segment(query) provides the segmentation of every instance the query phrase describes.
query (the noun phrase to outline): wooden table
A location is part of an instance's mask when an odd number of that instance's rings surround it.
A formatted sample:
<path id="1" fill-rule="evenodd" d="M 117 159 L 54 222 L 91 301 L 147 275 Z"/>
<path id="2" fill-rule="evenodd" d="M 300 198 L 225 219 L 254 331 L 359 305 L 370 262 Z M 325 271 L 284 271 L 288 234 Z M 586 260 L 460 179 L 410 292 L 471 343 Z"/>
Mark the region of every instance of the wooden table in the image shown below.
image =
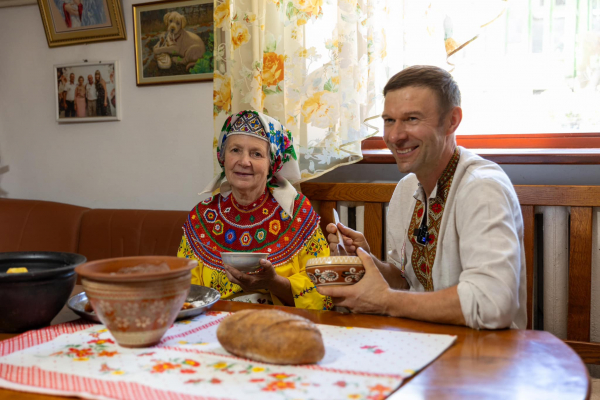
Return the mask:
<path id="1" fill-rule="evenodd" d="M 429 366 L 403 384 L 390 398 L 396 399 L 540 399 L 547 400 L 590 399 L 590 383 L 587 369 L 577 354 L 568 346 L 548 332 L 523 330 L 478 331 L 467 328 L 426 323 L 389 317 L 306 310 L 284 307 L 276 307 L 285 311 L 301 315 L 319 324 L 456 335 L 457 342 Z M 65 397 L 46 396 L 0 389 L 0 399 L 23 400 L 59 400 Z M 268 308 L 274 306 L 254 305 L 224 301 L 220 301 L 211 309 L 217 311 L 237 311 L 249 308 Z M 52 323 L 76 319 L 76 315 L 66 308 Z M 0 334 L 0 341 L 16 335 Z"/>

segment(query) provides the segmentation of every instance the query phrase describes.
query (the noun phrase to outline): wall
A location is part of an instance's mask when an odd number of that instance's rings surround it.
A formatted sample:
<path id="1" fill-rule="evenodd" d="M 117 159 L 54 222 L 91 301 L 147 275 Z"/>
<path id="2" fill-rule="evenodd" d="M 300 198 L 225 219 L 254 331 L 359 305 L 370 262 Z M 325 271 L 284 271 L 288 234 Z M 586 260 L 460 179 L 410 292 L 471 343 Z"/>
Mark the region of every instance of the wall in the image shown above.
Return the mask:
<path id="1" fill-rule="evenodd" d="M 38 5 L 0 9 L 0 34 L 4 43 L 0 63 L 0 166 L 9 164 L 10 170 L 0 175 L 0 194 L 11 198 L 44 199 L 92 207 L 166 209 L 191 209 L 199 200 L 198 193 L 211 178 L 213 171 L 211 150 L 213 133 L 212 114 L 212 82 L 136 87 L 131 1 L 125 0 L 123 6 L 128 40 L 48 49 Z M 115 60 L 120 61 L 122 121 L 70 124 L 59 124 L 55 121 L 54 64 L 79 63 L 86 59 L 90 61 Z"/>

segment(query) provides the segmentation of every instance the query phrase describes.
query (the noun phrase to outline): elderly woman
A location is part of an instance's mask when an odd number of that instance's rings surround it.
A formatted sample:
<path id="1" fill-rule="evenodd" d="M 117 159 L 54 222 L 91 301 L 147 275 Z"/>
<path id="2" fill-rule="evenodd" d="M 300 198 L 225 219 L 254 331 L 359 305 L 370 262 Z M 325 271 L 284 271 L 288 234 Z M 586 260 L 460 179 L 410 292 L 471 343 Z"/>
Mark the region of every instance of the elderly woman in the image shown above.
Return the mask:
<path id="1" fill-rule="evenodd" d="M 331 299 L 320 295 L 304 270 L 309 258 L 329 256 L 329 247 L 319 226 L 319 217 L 306 197 L 296 191 L 292 184 L 300 179 L 300 173 L 290 133 L 276 120 L 255 111 L 243 111 L 225 121 L 220 137 L 217 158 L 223 170 L 203 192 L 219 193 L 199 203 L 190 213 L 183 227 L 184 233 L 178 253 L 179 257 L 193 258 L 199 261 L 199 266 L 192 271 L 192 283 L 215 288 L 221 293 L 222 299 L 292 306 L 314 309 L 328 309 L 332 307 Z M 259 272 L 247 274 L 222 263 L 220 252 L 269 252 L 268 260 L 261 260 Z"/>

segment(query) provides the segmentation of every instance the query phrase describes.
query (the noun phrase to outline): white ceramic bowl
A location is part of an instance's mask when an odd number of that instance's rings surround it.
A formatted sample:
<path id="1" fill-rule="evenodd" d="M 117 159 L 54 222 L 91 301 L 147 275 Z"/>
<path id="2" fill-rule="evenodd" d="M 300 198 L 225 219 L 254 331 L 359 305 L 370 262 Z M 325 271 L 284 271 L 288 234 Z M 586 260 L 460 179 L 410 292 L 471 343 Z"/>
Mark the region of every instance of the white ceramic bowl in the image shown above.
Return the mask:
<path id="1" fill-rule="evenodd" d="M 222 252 L 221 255 L 223 263 L 233 267 L 244 273 L 253 272 L 260 268 L 259 261 L 262 259 L 267 259 L 270 253 L 256 253 L 234 252 Z"/>

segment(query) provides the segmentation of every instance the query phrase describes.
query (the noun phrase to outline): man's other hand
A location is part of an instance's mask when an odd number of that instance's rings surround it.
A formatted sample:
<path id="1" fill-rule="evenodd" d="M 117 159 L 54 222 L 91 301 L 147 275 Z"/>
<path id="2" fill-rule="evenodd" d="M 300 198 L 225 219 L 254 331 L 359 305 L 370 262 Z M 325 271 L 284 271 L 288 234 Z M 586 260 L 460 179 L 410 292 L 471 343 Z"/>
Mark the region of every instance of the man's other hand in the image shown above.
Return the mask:
<path id="1" fill-rule="evenodd" d="M 353 312 L 359 313 L 384 314 L 387 312 L 387 298 L 390 291 L 390 287 L 382 275 L 369 254 L 361 248 L 357 252 L 358 256 L 361 260 L 365 269 L 365 275 L 359 282 L 353 285 L 341 286 L 325 286 L 317 287 L 317 290 L 320 294 L 331 297 L 333 302 L 336 306 L 347 307 Z"/>

